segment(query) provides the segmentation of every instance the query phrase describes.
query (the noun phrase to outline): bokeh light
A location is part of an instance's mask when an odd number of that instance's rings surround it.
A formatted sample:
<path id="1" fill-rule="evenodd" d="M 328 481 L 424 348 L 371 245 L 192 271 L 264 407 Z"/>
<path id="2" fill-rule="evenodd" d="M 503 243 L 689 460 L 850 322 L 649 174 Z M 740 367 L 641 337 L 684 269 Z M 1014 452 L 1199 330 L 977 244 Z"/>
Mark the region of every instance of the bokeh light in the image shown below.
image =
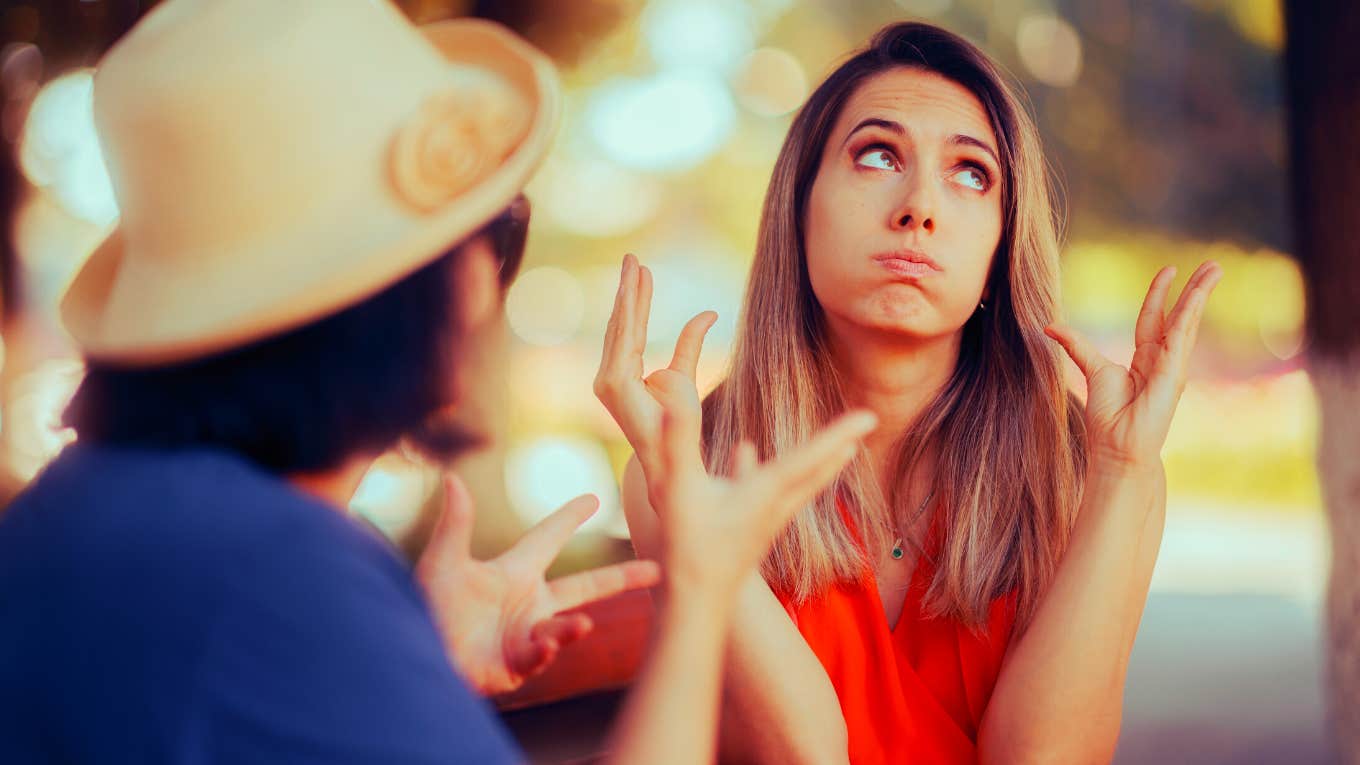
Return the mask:
<path id="1" fill-rule="evenodd" d="M 601 150 L 613 160 L 628 167 L 649 171 L 678 171 L 694 167 L 715 152 L 733 131 L 736 110 L 724 81 L 716 76 L 697 70 L 667 72 L 643 79 L 620 77 L 605 84 L 593 95 L 585 116 L 590 131 Z"/>
<path id="2" fill-rule="evenodd" d="M 528 344 L 550 346 L 562 344 L 574 336 L 580 328 L 584 310 L 584 296 L 577 278 L 569 272 L 557 267 L 545 266 L 530 270 L 520 276 L 512 286 L 506 299 L 506 315 L 510 327 L 519 338 Z"/>
<path id="3" fill-rule="evenodd" d="M 896 4 L 909 14 L 916 16 L 933 17 L 944 13 L 950 9 L 953 4 L 952 0 L 895 0 Z"/>
<path id="4" fill-rule="evenodd" d="M 744 4 L 722 0 L 656 0 L 648 5 L 642 16 L 641 26 L 653 59 L 663 68 L 706 70 L 722 74 L 731 70 L 752 47 L 753 31 Z"/>
<path id="5" fill-rule="evenodd" d="M 764 116 L 779 116 L 792 111 L 800 106 L 808 93 L 807 79 L 803 67 L 791 53 L 779 48 L 767 47 L 758 49 L 747 56 L 733 85 L 737 98 L 743 106 L 756 114 Z"/>
<path id="6" fill-rule="evenodd" d="M 1082 50 L 1080 37 L 1072 25 L 1057 16 L 1033 15 L 1022 19 L 1016 32 L 1016 44 L 1022 62 L 1031 75 L 1040 82 L 1057 87 L 1068 87 L 1076 82 L 1082 71 Z"/>
<path id="7" fill-rule="evenodd" d="M 507 461 L 506 486 L 512 507 L 526 524 L 534 524 L 546 517 L 568 501 L 583 494 L 594 494 L 600 500 L 600 508 L 580 529 L 627 538 L 627 527 L 622 515 L 615 475 L 607 453 L 598 442 L 577 436 L 551 435 L 534 439 L 511 450 Z"/>
<path id="8" fill-rule="evenodd" d="M 92 70 L 84 69 L 63 75 L 46 84 L 34 98 L 23 133 L 20 154 L 21 167 L 31 183 L 49 192 L 73 214 L 96 224 L 109 224 L 118 216 L 118 209 L 100 150 L 93 119 Z"/>
<path id="9" fill-rule="evenodd" d="M 548 160 L 534 181 L 532 194 L 537 206 L 552 224 L 570 232 L 593 237 L 613 237 L 629 233 L 651 220 L 662 203 L 664 192 L 662 185 L 646 175 L 626 169 L 606 160 L 587 155 Z"/>
<path id="10" fill-rule="evenodd" d="M 407 532 L 418 519 L 422 505 L 428 499 L 436 484 L 430 471 L 393 451 L 379 458 L 364 475 L 349 504 L 351 510 L 365 517 L 391 538 L 399 538 Z"/>

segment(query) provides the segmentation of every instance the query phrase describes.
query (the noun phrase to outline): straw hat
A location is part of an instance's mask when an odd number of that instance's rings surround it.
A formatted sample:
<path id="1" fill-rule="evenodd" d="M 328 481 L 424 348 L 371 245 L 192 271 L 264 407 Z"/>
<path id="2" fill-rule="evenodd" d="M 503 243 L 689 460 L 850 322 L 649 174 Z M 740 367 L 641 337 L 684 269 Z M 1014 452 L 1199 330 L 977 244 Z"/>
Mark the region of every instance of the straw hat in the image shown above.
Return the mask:
<path id="1" fill-rule="evenodd" d="M 128 366 L 161 365 L 202 357 L 292 329 L 363 300 L 431 261 L 491 219 L 518 195 L 548 148 L 561 106 L 555 70 L 542 54 L 501 26 L 478 20 L 454 20 L 416 28 L 387 0 L 171 0 L 156 8 L 106 55 L 95 74 L 94 104 L 97 129 L 123 216 L 75 278 L 61 303 L 64 324 L 88 358 Z"/>

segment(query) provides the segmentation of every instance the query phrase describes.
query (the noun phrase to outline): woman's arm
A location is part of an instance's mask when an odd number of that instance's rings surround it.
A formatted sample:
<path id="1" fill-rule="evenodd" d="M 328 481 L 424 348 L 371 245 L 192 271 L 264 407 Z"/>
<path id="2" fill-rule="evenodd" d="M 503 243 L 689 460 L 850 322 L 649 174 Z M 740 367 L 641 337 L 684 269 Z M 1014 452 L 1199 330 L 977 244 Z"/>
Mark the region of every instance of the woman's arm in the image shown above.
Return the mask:
<path id="1" fill-rule="evenodd" d="M 837 763 L 848 759 L 845 728 L 836 696 L 826 675 L 780 605 L 754 570 L 768 545 L 733 585 L 734 600 L 723 614 L 728 645 L 725 679 L 729 704 L 722 710 L 725 758 L 748 761 Z M 618 423 L 637 455 L 624 476 L 624 505 L 635 545 L 642 556 L 663 558 L 657 551 L 670 544 L 668 529 L 681 520 L 672 513 L 664 491 L 677 477 L 661 455 L 668 450 L 660 432 L 668 417 L 689 427 L 690 435 L 671 450 L 685 452 L 694 477 L 721 482 L 703 469 L 700 440 L 701 409 L 696 382 L 696 372 L 704 335 L 717 316 L 709 311 L 694 317 L 680 333 L 670 366 L 643 377 L 643 355 L 652 290 L 651 272 L 630 255 L 624 258 L 615 305 L 607 328 L 595 392 Z M 700 539 L 701 553 L 711 565 L 721 565 L 723 539 Z M 739 516 L 752 509 L 738 504 L 719 507 L 720 517 Z M 754 449 L 743 443 L 735 451 L 754 462 Z M 649 698 L 646 691 L 654 686 L 642 684 L 639 701 Z M 733 478 L 743 484 L 748 478 L 738 469 Z M 843 467 L 848 457 L 834 463 Z M 651 666 L 660 667 L 660 657 Z"/>
<path id="2" fill-rule="evenodd" d="M 685 764 L 711 761 L 717 724 L 722 645 L 726 622 L 700 587 L 670 579 L 664 587 L 669 594 L 659 612 L 657 639 L 614 727 L 609 749 L 609 762 L 619 764 L 670 762 Z"/>
<path id="3" fill-rule="evenodd" d="M 1165 485 L 1160 463 L 1151 469 L 1092 465 L 1070 545 L 1031 624 L 1010 650 L 978 733 L 979 756 L 982 763 L 1109 763 L 1119 734 L 1126 668 L 1144 606 L 1159 545 L 1165 513 Z"/>
<path id="4" fill-rule="evenodd" d="M 723 762 L 784 763 L 845 763 L 847 756 L 846 728 L 836 694 L 825 671 L 764 580 L 754 571 L 742 586 L 733 609 L 731 627 L 726 636 L 726 657 L 723 674 L 723 711 L 720 728 L 720 748 Z M 654 558 L 659 550 L 659 520 L 649 502 L 643 471 L 635 457 L 628 462 L 623 481 L 623 506 L 639 558 Z M 669 593 L 656 592 L 666 608 Z"/>
<path id="5" fill-rule="evenodd" d="M 1135 354 L 1128 368 L 1108 360 L 1076 332 L 1057 326 L 1048 327 L 1048 335 L 1061 344 L 1086 377 L 1088 393 L 1084 416 L 1090 460 L 1078 516 L 1069 545 L 1031 623 L 1007 656 L 979 733 L 979 758 L 984 762 L 1027 763 L 1081 763 L 1110 761 L 1118 740 L 1126 668 L 1147 595 L 1165 516 L 1165 480 L 1160 454 L 1187 376 L 1187 368 L 1205 303 L 1222 271 L 1210 260 L 1197 269 L 1168 316 L 1164 308 L 1175 268 L 1163 268 L 1152 282 L 1135 326 Z"/>

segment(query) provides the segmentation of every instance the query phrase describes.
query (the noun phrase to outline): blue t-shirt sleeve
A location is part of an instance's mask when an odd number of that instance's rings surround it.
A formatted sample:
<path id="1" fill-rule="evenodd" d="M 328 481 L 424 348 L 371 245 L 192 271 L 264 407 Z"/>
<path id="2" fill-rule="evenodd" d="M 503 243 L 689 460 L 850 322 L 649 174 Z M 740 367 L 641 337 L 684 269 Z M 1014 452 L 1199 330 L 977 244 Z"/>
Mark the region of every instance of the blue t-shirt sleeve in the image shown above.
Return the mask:
<path id="1" fill-rule="evenodd" d="M 384 763 L 508 763 L 522 761 L 517 749 L 484 700 L 472 692 L 449 665 L 437 631 L 407 570 L 374 540 L 347 538 L 348 544 L 306 544 L 295 548 L 283 537 L 277 549 L 263 550 L 223 574 L 231 581 L 197 668 L 182 743 L 185 759 L 196 762 Z"/>

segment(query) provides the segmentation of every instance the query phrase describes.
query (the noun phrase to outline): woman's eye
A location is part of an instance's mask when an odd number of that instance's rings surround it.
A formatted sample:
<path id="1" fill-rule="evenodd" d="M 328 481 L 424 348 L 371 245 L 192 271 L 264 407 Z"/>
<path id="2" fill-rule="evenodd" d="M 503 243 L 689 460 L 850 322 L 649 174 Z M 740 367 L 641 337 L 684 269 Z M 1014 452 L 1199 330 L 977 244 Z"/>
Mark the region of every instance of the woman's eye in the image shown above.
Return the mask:
<path id="1" fill-rule="evenodd" d="M 885 170 L 896 170 L 898 167 L 896 158 L 889 150 L 880 148 L 871 148 L 858 155 L 857 164 L 868 167 Z"/>
<path id="2" fill-rule="evenodd" d="M 988 179 L 986 175 L 976 168 L 966 167 L 954 174 L 953 179 L 966 187 L 979 191 L 986 191 L 988 187 Z"/>

